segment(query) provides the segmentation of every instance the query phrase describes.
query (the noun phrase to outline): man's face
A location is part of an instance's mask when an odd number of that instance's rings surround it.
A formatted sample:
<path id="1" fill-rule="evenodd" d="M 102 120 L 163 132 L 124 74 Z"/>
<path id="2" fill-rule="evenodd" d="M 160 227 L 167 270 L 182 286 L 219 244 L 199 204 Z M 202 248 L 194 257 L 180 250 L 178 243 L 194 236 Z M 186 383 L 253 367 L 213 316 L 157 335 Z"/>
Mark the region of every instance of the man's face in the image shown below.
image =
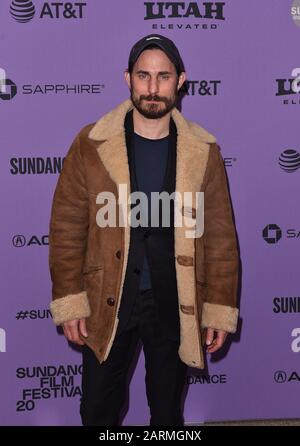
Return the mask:
<path id="1" fill-rule="evenodd" d="M 141 54 L 134 65 L 132 73 L 125 72 L 125 78 L 130 89 L 132 102 L 138 111 L 144 116 L 149 119 L 157 119 L 163 117 L 172 110 L 176 103 L 178 92 L 185 79 L 185 73 L 181 73 L 179 78 L 174 65 L 163 51 L 159 49 L 146 49 Z"/>

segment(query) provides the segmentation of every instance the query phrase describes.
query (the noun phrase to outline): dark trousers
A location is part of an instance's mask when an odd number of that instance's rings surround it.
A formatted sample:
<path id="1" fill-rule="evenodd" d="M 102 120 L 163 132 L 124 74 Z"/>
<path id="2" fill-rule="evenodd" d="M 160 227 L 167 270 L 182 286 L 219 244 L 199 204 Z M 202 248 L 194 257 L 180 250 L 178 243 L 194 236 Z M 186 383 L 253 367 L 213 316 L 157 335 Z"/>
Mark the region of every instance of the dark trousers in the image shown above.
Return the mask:
<path id="1" fill-rule="evenodd" d="M 186 377 L 187 366 L 181 360 L 178 354 L 179 342 L 168 338 L 163 335 L 157 319 L 151 290 L 138 293 L 138 298 L 128 323 L 124 330 L 117 334 L 107 360 L 100 364 L 93 352 L 88 346 L 83 345 L 82 396 L 80 407 L 80 412 L 83 425 L 92 426 L 118 426 L 120 413 L 126 401 L 127 389 L 127 376 L 135 354 L 139 340 L 142 341 L 145 360 L 146 373 L 145 378 L 147 401 L 150 409 L 150 425 L 175 426 L 183 425 L 183 417 L 181 407 L 181 399 Z"/>

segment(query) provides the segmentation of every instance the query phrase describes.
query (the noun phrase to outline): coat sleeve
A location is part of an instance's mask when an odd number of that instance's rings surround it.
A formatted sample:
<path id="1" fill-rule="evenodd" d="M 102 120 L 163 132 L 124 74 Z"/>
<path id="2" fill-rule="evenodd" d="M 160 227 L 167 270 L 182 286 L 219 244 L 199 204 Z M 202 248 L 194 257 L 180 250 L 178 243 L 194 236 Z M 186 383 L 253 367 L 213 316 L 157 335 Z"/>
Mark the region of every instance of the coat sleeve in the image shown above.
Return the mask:
<path id="1" fill-rule="evenodd" d="M 208 175 L 204 192 L 204 232 L 203 236 L 204 250 L 204 262 L 206 281 L 206 287 L 205 300 L 203 306 L 201 324 L 203 328 L 210 327 L 216 329 L 221 329 L 233 333 L 236 331 L 238 319 L 237 296 L 239 261 L 236 233 L 233 218 L 225 169 L 222 157 L 217 144 L 212 144 L 210 148 L 207 170 Z"/>
<path id="2" fill-rule="evenodd" d="M 91 314 L 86 292 L 84 289 L 82 272 L 86 249 L 89 219 L 88 202 L 88 196 L 86 185 L 84 165 L 80 150 L 80 133 L 74 140 L 66 156 L 54 193 L 51 212 L 49 232 L 49 265 L 52 284 L 52 299 L 50 307 L 54 323 L 58 325 L 70 320 L 87 317 Z"/>

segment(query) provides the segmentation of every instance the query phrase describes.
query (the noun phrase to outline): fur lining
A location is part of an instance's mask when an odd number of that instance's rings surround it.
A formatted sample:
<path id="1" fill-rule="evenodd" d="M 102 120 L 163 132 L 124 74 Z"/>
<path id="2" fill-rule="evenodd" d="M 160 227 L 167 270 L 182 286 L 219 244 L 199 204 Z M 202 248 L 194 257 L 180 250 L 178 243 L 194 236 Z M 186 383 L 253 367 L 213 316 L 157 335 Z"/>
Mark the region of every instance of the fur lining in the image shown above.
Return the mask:
<path id="1" fill-rule="evenodd" d="M 178 131 L 177 146 L 176 190 L 182 198 L 185 191 L 192 192 L 193 198 L 192 208 L 196 208 L 196 192 L 200 191 L 207 164 L 209 151 L 209 145 L 204 141 L 211 139 L 195 125 L 187 123 L 178 110 L 173 117 Z M 190 232 L 191 228 L 188 224 L 188 219 L 184 219 L 182 226 L 176 226 L 174 229 L 175 251 L 175 256 L 177 260 L 175 264 L 176 271 L 179 305 L 188 306 L 196 306 L 196 287 L 195 268 L 185 266 L 180 263 L 180 259 L 185 258 L 191 258 L 190 263 L 195 264 L 195 238 L 187 238 L 187 231 Z M 181 341 L 179 349 L 179 355 L 182 361 L 192 367 L 204 368 L 204 361 L 201 343 L 200 322 L 198 319 L 198 310 L 191 314 L 186 314 L 180 310 L 180 333 Z M 195 130 L 199 132 L 195 137 Z M 192 217 L 189 220 L 196 222 Z"/>
<path id="2" fill-rule="evenodd" d="M 235 333 L 237 328 L 238 316 L 238 309 L 233 307 L 205 302 L 203 306 L 202 319 L 201 326 L 204 328 L 211 327 L 215 329 L 219 329 L 224 330 L 230 333 Z"/>
<path id="3" fill-rule="evenodd" d="M 116 134 L 120 134 L 120 130 L 123 126 L 126 113 L 134 107 L 131 99 L 127 99 L 100 118 L 91 129 L 88 136 L 91 139 L 100 141 L 109 139 Z M 196 123 L 186 120 L 176 107 L 171 110 L 171 115 L 175 122 L 178 134 L 187 133 L 191 133 L 203 142 L 212 143 L 216 142 L 216 138 L 206 130 Z"/>
<path id="4" fill-rule="evenodd" d="M 124 184 L 127 186 L 127 195 L 126 200 L 127 206 L 127 217 L 130 213 L 130 207 L 129 198 L 131 185 L 130 182 L 129 165 L 127 155 L 126 141 L 124 127 L 123 130 L 118 134 L 113 136 L 108 140 L 98 146 L 97 151 L 100 158 L 108 174 L 117 185 Z M 121 278 L 118 302 L 116 313 L 118 315 L 123 290 L 128 259 L 130 238 L 130 228 L 128 224 L 124 228 L 124 239 L 123 243 L 124 249 L 124 253 L 123 268 Z M 111 349 L 119 321 L 118 317 L 116 317 L 114 323 L 112 334 L 106 351 L 104 355 L 104 360 L 106 360 Z M 126 215 L 123 214 L 123 207 L 120 208 L 123 216 L 123 221 L 125 221 Z"/>
<path id="5" fill-rule="evenodd" d="M 69 320 L 85 318 L 90 316 L 90 308 L 86 292 L 84 291 L 77 294 L 71 294 L 64 297 L 56 299 L 50 303 L 50 308 L 55 325 L 60 325 Z"/>

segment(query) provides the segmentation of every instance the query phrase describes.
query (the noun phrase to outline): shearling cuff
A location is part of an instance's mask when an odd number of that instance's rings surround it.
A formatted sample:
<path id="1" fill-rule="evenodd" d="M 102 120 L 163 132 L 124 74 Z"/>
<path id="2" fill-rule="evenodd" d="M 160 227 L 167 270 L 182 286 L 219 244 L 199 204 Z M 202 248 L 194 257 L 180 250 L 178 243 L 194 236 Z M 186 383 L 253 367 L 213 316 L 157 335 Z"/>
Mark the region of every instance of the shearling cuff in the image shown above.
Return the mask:
<path id="1" fill-rule="evenodd" d="M 86 291 L 84 291 L 77 294 L 71 294 L 64 297 L 53 300 L 50 304 L 50 308 L 55 325 L 60 325 L 65 322 L 75 319 L 79 319 L 89 317 L 91 313 Z"/>
<path id="2" fill-rule="evenodd" d="M 224 305 L 216 304 L 205 302 L 203 305 L 201 326 L 204 328 L 210 327 L 216 329 L 220 329 L 231 333 L 235 333 L 237 328 L 238 316 L 239 311 L 238 308 L 228 306 Z"/>

